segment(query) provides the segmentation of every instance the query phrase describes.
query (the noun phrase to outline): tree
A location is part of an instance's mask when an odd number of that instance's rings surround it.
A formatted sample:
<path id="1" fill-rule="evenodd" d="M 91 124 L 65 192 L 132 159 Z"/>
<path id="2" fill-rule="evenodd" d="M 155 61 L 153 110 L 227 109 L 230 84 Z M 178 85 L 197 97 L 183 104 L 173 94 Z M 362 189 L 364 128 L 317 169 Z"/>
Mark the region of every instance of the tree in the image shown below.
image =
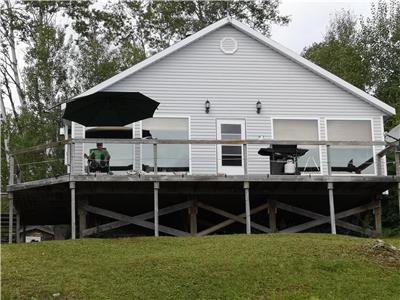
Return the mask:
<path id="1" fill-rule="evenodd" d="M 364 47 L 366 60 L 371 61 L 371 72 L 373 83 L 373 94 L 379 99 L 395 107 L 398 112 L 400 111 L 400 23 L 400 2 L 393 0 L 389 3 L 381 1 L 376 5 L 372 5 L 371 13 L 371 17 L 365 19 L 361 19 L 360 42 Z M 388 129 L 400 123 L 400 114 L 398 114 L 385 125 Z"/>
<path id="2" fill-rule="evenodd" d="M 196 32 L 213 23 L 225 17 L 230 16 L 240 21 L 248 24 L 265 35 L 269 35 L 271 24 L 277 24 L 284 25 L 289 22 L 289 16 L 280 16 L 278 8 L 280 4 L 280 0 L 269 0 L 267 1 L 182 1 L 178 2 L 174 1 L 150 1 L 146 2 L 136 1 L 129 1 L 125 2 L 128 17 L 123 32 L 130 28 L 136 28 L 135 36 L 137 40 L 151 52 L 163 50 L 172 44 L 186 37 L 188 33 Z"/>
<path id="3" fill-rule="evenodd" d="M 349 12 L 343 11 L 337 13 L 332 21 L 324 38 L 323 42 L 315 43 L 311 46 L 304 49 L 303 56 L 345 80 L 351 83 L 355 86 L 363 90 L 367 90 L 371 85 L 371 63 L 365 57 L 364 48 L 359 39 L 359 33 L 357 29 L 357 25 L 358 21 L 356 17 Z"/>
<path id="4" fill-rule="evenodd" d="M 314 44 L 303 51 L 303 55 L 308 59 L 374 96 L 400 110 L 400 84 L 400 2 L 393 0 L 389 3 L 386 1 L 380 0 L 377 5 L 372 5 L 371 12 L 371 17 L 365 19 L 352 16 L 350 12 L 343 12 L 337 15 L 331 22 L 329 29 L 322 42 Z M 385 125 L 389 129 L 400 122 L 400 116 L 398 114 Z"/>

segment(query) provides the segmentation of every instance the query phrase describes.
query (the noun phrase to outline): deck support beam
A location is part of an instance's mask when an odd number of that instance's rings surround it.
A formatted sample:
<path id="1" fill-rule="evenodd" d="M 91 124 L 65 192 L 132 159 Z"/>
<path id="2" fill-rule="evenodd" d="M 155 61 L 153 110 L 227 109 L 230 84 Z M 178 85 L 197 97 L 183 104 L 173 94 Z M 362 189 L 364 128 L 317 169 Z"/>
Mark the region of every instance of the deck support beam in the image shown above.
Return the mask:
<path id="1" fill-rule="evenodd" d="M 377 200 L 377 205 L 374 209 L 375 225 L 375 229 L 377 233 L 378 236 L 382 236 L 382 214 L 381 199 Z"/>
<path id="2" fill-rule="evenodd" d="M 400 146 L 398 145 L 396 146 L 395 155 L 395 161 L 396 175 L 399 176 L 400 176 Z M 399 211 L 399 215 L 400 213 L 400 182 L 398 182 L 397 187 L 398 205 Z"/>
<path id="3" fill-rule="evenodd" d="M 158 237 L 159 235 L 159 202 L 158 193 L 160 186 L 159 182 L 154 182 L 154 236 Z M 155 149 L 154 148 L 156 154 L 156 147 Z"/>
<path id="4" fill-rule="evenodd" d="M 251 234 L 251 219 L 250 214 L 251 216 L 250 209 L 250 205 L 249 190 L 249 186 L 250 186 L 249 182 L 244 182 L 245 201 L 245 205 L 246 223 L 246 234 Z"/>
<path id="5" fill-rule="evenodd" d="M 198 207 L 228 218 L 228 219 L 206 229 L 198 233 L 199 236 L 204 236 L 214 232 L 218 230 L 228 226 L 236 222 L 243 223 L 241 224 L 246 224 L 246 219 L 244 219 L 246 216 L 246 212 L 238 215 L 235 215 L 230 213 L 203 203 L 198 201 Z M 271 232 L 270 228 L 253 222 L 249 224 L 254 228 L 262 232 L 267 233 Z M 264 204 L 250 210 L 250 214 L 254 214 L 259 212 L 268 208 L 268 204 Z"/>
<path id="6" fill-rule="evenodd" d="M 71 181 L 69 187 L 70 187 L 71 201 L 71 239 L 74 240 L 76 239 L 76 202 L 75 195 L 76 183 Z"/>
<path id="7" fill-rule="evenodd" d="M 278 232 L 277 231 L 277 227 L 276 216 L 277 210 L 276 205 L 276 201 L 274 200 L 268 200 L 268 206 L 269 222 L 269 226 L 270 228 L 272 233 Z"/>
<path id="8" fill-rule="evenodd" d="M 198 209 L 196 201 L 192 201 L 192 205 L 188 208 L 188 212 L 190 217 L 190 232 L 192 236 L 196 236 L 197 234 L 197 217 Z"/>
<path id="9" fill-rule="evenodd" d="M 328 186 L 329 200 L 330 214 L 331 232 L 332 234 L 336 234 L 336 229 L 335 214 L 334 199 L 333 188 L 334 190 L 333 183 L 329 181 Z"/>
<path id="10" fill-rule="evenodd" d="M 8 242 L 11 244 L 13 241 L 13 229 L 14 201 L 14 194 L 11 192 L 8 193 L 9 207 L 9 223 Z M 8 183 L 9 185 L 13 185 L 14 184 L 15 164 L 15 159 L 13 155 L 9 155 L 9 179 Z"/>
<path id="11" fill-rule="evenodd" d="M 20 227 L 21 222 L 20 219 L 20 214 L 18 210 L 16 209 L 15 208 L 16 214 L 16 243 L 20 243 L 21 242 L 20 237 L 21 237 L 20 230 L 21 225 Z"/>
<path id="12" fill-rule="evenodd" d="M 83 201 L 79 201 L 78 207 L 79 223 L 79 238 L 83 238 L 83 233 L 84 231 L 87 227 L 87 212 L 82 208 L 83 206 L 88 204 L 88 201 L 86 200 L 81 200 Z"/>
<path id="13" fill-rule="evenodd" d="M 14 208 L 13 193 L 9 193 L 8 195 L 9 205 L 9 223 L 8 230 L 9 228 L 8 237 L 8 242 L 10 245 L 13 241 L 13 224 Z"/>
<path id="14" fill-rule="evenodd" d="M 280 232 L 287 233 L 292 233 L 299 232 L 321 225 L 326 223 L 330 223 L 331 216 L 327 216 L 304 209 L 300 208 L 281 202 L 277 202 L 277 207 L 280 209 L 300 215 L 313 219 L 313 220 L 305 223 L 281 230 Z M 376 230 L 366 229 L 361 227 L 357 225 L 352 224 L 348 222 L 339 220 L 368 210 L 375 209 L 378 205 L 376 201 L 363 205 L 335 214 L 335 218 L 337 225 L 346 229 L 357 232 L 362 234 L 366 234 L 372 236 L 376 236 L 377 234 Z"/>

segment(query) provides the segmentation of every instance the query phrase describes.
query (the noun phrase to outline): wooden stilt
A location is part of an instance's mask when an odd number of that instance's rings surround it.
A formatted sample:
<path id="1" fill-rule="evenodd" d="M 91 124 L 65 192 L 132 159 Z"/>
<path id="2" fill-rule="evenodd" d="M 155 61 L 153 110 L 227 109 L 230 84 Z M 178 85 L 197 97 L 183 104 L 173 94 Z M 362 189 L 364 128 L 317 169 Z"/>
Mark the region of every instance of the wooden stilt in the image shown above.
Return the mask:
<path id="1" fill-rule="evenodd" d="M 158 194 L 159 186 L 160 188 L 159 182 L 154 182 L 154 234 L 157 238 L 159 235 L 159 211 L 158 213 L 159 207 L 159 203 Z M 156 148 L 155 149 L 156 151 Z"/>
<path id="2" fill-rule="evenodd" d="M 329 200 L 330 214 L 331 232 L 332 234 L 336 234 L 336 227 L 335 216 L 334 199 L 333 188 L 333 183 L 331 182 L 328 183 Z"/>
<path id="3" fill-rule="evenodd" d="M 276 201 L 274 200 L 268 200 L 268 206 L 269 222 L 269 226 L 271 230 L 272 233 L 277 232 L 276 215 L 277 210 L 276 205 Z"/>
<path id="4" fill-rule="evenodd" d="M 246 234 L 251 234 L 251 225 L 250 212 L 250 208 L 249 189 L 249 182 L 244 182 L 245 200 L 245 204 L 246 222 Z"/>
<path id="5" fill-rule="evenodd" d="M 395 152 L 395 159 L 396 175 L 399 176 L 400 176 L 400 153 L 399 148 L 400 146 L 398 145 Z M 400 213 L 400 181 L 397 185 L 397 191 L 398 201 L 399 215 Z"/>
<path id="6" fill-rule="evenodd" d="M 75 182 L 70 182 L 71 203 L 71 239 L 74 240 L 76 239 L 76 207 L 75 190 L 76 186 Z"/>
<path id="7" fill-rule="evenodd" d="M 377 205 L 374 209 L 375 223 L 375 229 L 378 235 L 378 236 L 382 236 L 382 216 L 381 199 L 377 200 Z"/>
<path id="8" fill-rule="evenodd" d="M 23 225 L 23 243 L 27 242 L 26 241 L 26 225 Z"/>
<path id="9" fill-rule="evenodd" d="M 83 200 L 81 201 L 80 201 L 78 206 L 79 224 L 79 238 L 83 238 L 83 233 L 84 231 L 87 227 L 87 213 L 83 208 L 83 206 L 88 204 L 88 202 L 87 200 Z"/>
<path id="10" fill-rule="evenodd" d="M 190 223 L 190 232 L 192 236 L 198 235 L 197 234 L 197 217 L 198 207 L 197 209 L 196 201 L 191 202 L 193 203 L 191 207 L 189 207 Z"/>
<path id="11" fill-rule="evenodd" d="M 8 242 L 11 244 L 13 241 L 13 217 L 14 213 L 13 211 L 14 207 L 13 200 L 13 194 L 11 193 L 8 194 L 9 204 L 9 225 Z"/>
<path id="12" fill-rule="evenodd" d="M 13 213 L 14 205 L 13 196 L 14 196 L 12 192 L 8 192 L 9 206 L 9 241 L 7 242 L 12 243 L 13 241 L 13 217 L 14 211 Z M 9 155 L 9 185 L 13 185 L 14 183 L 14 174 L 15 172 L 14 167 L 15 159 L 13 155 Z"/>
<path id="13" fill-rule="evenodd" d="M 15 209 L 16 211 L 16 243 L 20 243 L 20 216 L 19 211 Z"/>

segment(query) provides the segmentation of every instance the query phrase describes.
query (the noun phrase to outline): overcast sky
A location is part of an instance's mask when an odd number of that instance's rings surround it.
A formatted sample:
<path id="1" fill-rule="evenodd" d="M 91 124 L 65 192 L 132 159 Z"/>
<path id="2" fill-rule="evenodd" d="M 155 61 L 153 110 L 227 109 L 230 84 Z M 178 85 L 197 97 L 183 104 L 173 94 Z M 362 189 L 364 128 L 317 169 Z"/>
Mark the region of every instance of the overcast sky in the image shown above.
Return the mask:
<path id="1" fill-rule="evenodd" d="M 313 42 L 317 42 L 322 40 L 330 20 L 334 15 L 336 11 L 340 11 L 341 9 L 350 10 L 356 15 L 362 15 L 366 17 L 370 15 L 370 7 L 372 2 L 376 3 L 376 0 L 283 0 L 280 9 L 282 14 L 291 16 L 291 21 L 288 26 L 273 26 L 272 31 L 272 39 L 280 43 L 286 47 L 300 54 L 304 47 L 311 45 Z"/>

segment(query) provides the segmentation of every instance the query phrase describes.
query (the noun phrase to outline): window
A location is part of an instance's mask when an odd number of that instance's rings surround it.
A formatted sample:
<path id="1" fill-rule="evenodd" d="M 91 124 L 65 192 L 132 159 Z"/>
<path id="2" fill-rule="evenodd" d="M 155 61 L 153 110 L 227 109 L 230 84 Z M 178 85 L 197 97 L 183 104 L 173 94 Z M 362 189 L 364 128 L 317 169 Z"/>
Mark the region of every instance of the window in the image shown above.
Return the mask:
<path id="1" fill-rule="evenodd" d="M 374 174 L 375 170 L 374 171 L 373 146 L 331 146 L 329 154 L 331 169 L 332 173 L 341 174 L 339 173 L 346 174 L 352 173 L 359 174 Z M 371 121 L 367 120 L 328 120 L 327 123 L 328 141 L 372 141 Z"/>
<path id="2" fill-rule="evenodd" d="M 185 140 L 189 138 L 189 127 L 187 118 L 164 118 L 159 117 L 147 119 L 142 121 L 142 138 L 165 139 L 183 139 Z M 157 145 L 157 160 L 158 172 L 174 172 L 178 171 L 187 172 L 189 171 L 189 145 Z M 142 170 L 146 172 L 154 172 L 154 160 L 153 145 L 148 144 L 146 145 L 142 145 Z"/>
<path id="3" fill-rule="evenodd" d="M 221 149 L 222 157 L 222 166 L 242 166 L 242 151 L 241 146 L 234 146 L 222 145 L 222 151 Z M 241 140 L 241 124 L 221 124 L 221 140 Z"/>
<path id="4" fill-rule="evenodd" d="M 315 141 L 319 141 L 319 129 L 317 120 L 303 120 L 281 119 L 273 119 L 273 133 L 274 139 L 279 140 L 291 140 L 308 141 L 306 140 Z M 319 146 L 311 145 L 297 145 L 297 147 L 308 151 L 302 156 L 298 157 L 297 166 L 300 171 L 309 173 L 312 172 L 320 172 L 320 163 Z"/>
<path id="5" fill-rule="evenodd" d="M 243 170 L 242 145 L 218 145 L 218 154 L 219 152 L 218 165 L 219 171 L 228 174 L 242 174 Z M 245 124 L 243 120 L 217 120 L 217 127 L 218 128 L 217 135 L 217 139 L 224 140 L 240 140 L 244 139 L 244 130 Z"/>

